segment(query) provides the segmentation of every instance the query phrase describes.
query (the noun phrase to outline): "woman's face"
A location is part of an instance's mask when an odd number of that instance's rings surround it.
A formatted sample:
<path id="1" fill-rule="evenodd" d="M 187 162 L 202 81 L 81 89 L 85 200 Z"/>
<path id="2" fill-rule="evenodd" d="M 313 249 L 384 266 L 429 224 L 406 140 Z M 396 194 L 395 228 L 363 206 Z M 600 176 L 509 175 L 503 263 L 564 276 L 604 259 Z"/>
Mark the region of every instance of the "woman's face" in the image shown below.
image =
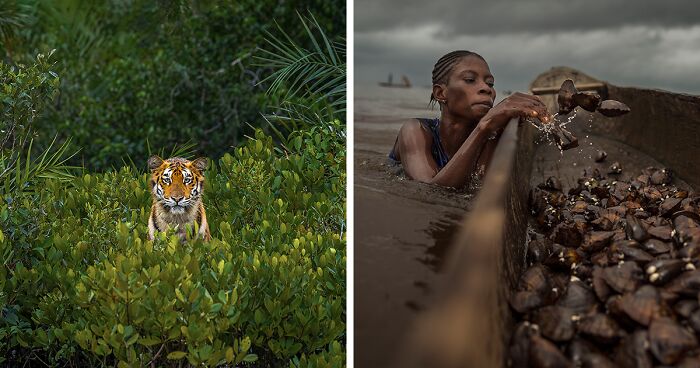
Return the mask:
<path id="1" fill-rule="evenodd" d="M 480 120 L 492 108 L 496 96 L 496 92 L 494 88 L 494 78 L 490 71 L 487 62 L 476 56 L 468 56 L 460 59 L 453 67 L 448 77 L 447 84 L 439 86 L 441 90 L 435 95 L 441 100 L 446 101 L 446 107 L 451 115 L 464 118 L 468 120 Z"/>

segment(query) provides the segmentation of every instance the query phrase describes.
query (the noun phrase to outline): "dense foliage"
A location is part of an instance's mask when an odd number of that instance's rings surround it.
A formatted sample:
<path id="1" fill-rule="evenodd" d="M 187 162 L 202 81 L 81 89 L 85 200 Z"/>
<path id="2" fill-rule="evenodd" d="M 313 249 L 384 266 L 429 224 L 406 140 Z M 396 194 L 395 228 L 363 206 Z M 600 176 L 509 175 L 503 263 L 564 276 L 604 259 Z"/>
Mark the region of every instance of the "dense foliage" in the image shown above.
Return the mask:
<path id="1" fill-rule="evenodd" d="M 57 92 L 59 78 L 53 70 L 49 55 L 39 54 L 34 63 L 27 65 L 11 66 L 0 61 L 0 184 L 2 188 L 1 192 L 8 193 L 18 190 L 23 191 L 31 189 L 31 184 L 35 178 L 51 178 L 66 180 L 73 177 L 64 163 L 73 156 L 67 153 L 69 141 L 56 146 L 55 141 L 51 141 L 47 148 L 32 158 L 32 145 L 35 133 L 32 125 L 44 107 L 52 101 Z"/>
<path id="2" fill-rule="evenodd" d="M 331 366 L 344 365 L 344 337 L 345 251 L 344 241 L 345 183 L 344 129 L 336 123 L 292 136 L 294 151 L 277 155 L 271 138 L 259 132 L 255 138 L 208 170 L 204 196 L 214 238 L 209 244 L 195 239 L 180 244 L 176 235 L 161 237 L 152 242 L 146 239 L 150 196 L 147 174 L 136 173 L 126 166 L 119 171 L 78 177 L 68 185 L 48 178 L 41 193 L 3 197 L 0 206 L 0 252 L 5 266 L 0 269 L 0 304 L 4 318 L 0 322 L 1 358 L 11 363 L 28 357 L 18 355 L 31 351 L 30 358 L 52 365 L 65 360 L 94 366 L 115 361 L 144 365 L 154 360 L 166 365 L 168 359 L 187 359 L 192 365 L 255 360 L 256 354 L 267 364 L 284 361 Z"/>
<path id="3" fill-rule="evenodd" d="M 0 13 L 0 55 L 9 63 L 28 62 L 34 55 L 56 49 L 56 71 L 61 77 L 61 94 L 47 114 L 36 122 L 38 137 L 35 143 L 45 149 L 57 133 L 61 142 L 69 138 L 82 150 L 73 162 L 100 171 L 121 166 L 128 157 L 136 159 L 164 147 L 193 142 L 202 156 L 219 157 L 242 141 L 243 135 L 253 133 L 247 125 L 260 126 L 261 116 L 280 103 L 282 93 L 265 95 L 270 82 L 259 84 L 272 70 L 268 67 L 256 64 L 253 57 L 266 43 L 264 37 L 281 29 L 291 38 L 309 45 L 297 14 L 312 13 L 331 40 L 337 40 L 345 33 L 345 1 L 306 0 L 276 1 L 245 0 L 241 1 L 155 1 L 145 0 L 96 2 L 85 0 L 37 1 L 0 0 L 0 5 L 15 4 L 14 12 Z M 2 32 L 3 18 L 9 25 L 18 24 L 14 31 Z"/>

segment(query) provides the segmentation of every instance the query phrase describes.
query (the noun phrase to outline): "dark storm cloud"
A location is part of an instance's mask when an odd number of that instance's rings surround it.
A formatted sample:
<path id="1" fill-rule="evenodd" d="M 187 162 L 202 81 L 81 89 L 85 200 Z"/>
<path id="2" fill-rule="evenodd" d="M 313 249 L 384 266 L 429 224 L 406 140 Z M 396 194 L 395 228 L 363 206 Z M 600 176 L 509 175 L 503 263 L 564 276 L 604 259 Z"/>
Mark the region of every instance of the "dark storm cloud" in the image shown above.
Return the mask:
<path id="1" fill-rule="evenodd" d="M 387 30 L 433 24 L 440 24 L 438 32 L 445 37 L 463 34 L 490 34 L 524 32 L 584 31 L 592 29 L 613 29 L 636 25 L 673 27 L 678 27 L 696 24 L 700 18 L 700 4 L 694 0 L 642 0 L 636 1 L 602 0 L 571 1 L 561 0 L 540 0 L 518 1 L 507 0 L 473 1 L 378 0 L 357 0 L 354 7 L 355 30 L 366 31 Z"/>
<path id="2" fill-rule="evenodd" d="M 386 80 L 389 73 L 406 75 L 417 85 L 430 86 L 430 71 L 438 57 L 452 50 L 466 49 L 478 52 L 486 58 L 495 76 L 498 91 L 511 90 L 525 91 L 536 76 L 554 66 L 562 65 L 576 68 L 592 76 L 616 85 L 663 89 L 700 95 L 700 5 L 692 5 L 690 1 L 629 1 L 625 7 L 618 1 L 491 1 L 478 5 L 445 5 L 444 1 L 413 1 L 380 0 L 372 2 L 357 0 L 355 6 L 355 81 L 362 84 Z"/>

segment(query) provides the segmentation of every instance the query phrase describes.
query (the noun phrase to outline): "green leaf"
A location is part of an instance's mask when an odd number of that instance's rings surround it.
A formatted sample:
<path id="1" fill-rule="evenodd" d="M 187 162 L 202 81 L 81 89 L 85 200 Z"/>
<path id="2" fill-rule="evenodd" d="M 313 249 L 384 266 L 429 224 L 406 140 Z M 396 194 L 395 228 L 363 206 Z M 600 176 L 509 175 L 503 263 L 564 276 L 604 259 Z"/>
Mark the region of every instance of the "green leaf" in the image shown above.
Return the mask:
<path id="1" fill-rule="evenodd" d="M 134 345 L 133 344 L 137 341 L 139 337 L 139 333 L 137 332 L 136 331 L 126 342 L 126 346 Z"/>
<path id="2" fill-rule="evenodd" d="M 225 291 L 224 290 L 220 290 L 217 295 L 217 297 L 221 303 L 223 303 L 225 304 L 227 300 Z"/>
<path id="3" fill-rule="evenodd" d="M 250 337 L 247 336 L 243 338 L 243 339 L 241 342 L 241 350 L 239 351 L 245 352 L 249 350 L 251 345 L 251 341 Z"/>
<path id="4" fill-rule="evenodd" d="M 188 354 L 185 352 L 179 351 L 176 351 L 172 352 L 167 355 L 167 359 L 176 360 L 178 360 L 183 358 Z"/>
<path id="5" fill-rule="evenodd" d="M 138 343 L 144 346 L 152 346 L 161 343 L 161 340 L 157 338 L 149 337 L 143 337 L 138 339 Z"/>
<path id="6" fill-rule="evenodd" d="M 176 287 L 175 292 L 177 299 L 184 303 L 185 302 L 185 298 L 183 294 L 182 293 L 178 287 L 177 289 Z"/>
<path id="7" fill-rule="evenodd" d="M 189 296 L 188 301 L 189 303 L 193 303 L 199 298 L 200 294 L 199 288 L 194 288 L 191 292 Z"/>
<path id="8" fill-rule="evenodd" d="M 221 310 L 222 306 L 222 304 L 220 303 L 214 303 L 210 308 L 210 313 L 217 313 Z"/>

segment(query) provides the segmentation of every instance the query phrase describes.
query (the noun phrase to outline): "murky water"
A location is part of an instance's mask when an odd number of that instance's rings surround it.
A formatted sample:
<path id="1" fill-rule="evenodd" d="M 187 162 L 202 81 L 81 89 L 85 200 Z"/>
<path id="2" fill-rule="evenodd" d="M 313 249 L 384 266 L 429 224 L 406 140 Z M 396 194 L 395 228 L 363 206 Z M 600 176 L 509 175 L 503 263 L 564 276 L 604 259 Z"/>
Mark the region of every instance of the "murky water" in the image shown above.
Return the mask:
<path id="1" fill-rule="evenodd" d="M 354 294 L 355 298 L 355 365 L 359 367 L 390 367 L 398 349 L 415 316 L 430 305 L 434 297 L 436 284 L 442 275 L 444 257 L 469 205 L 471 194 L 415 182 L 400 175 L 396 168 L 387 165 L 387 156 L 392 147 L 401 124 L 406 118 L 438 116 L 439 111 L 427 109 L 430 92 L 427 88 L 400 89 L 356 86 L 355 99 L 355 180 L 354 184 L 355 232 Z"/>

